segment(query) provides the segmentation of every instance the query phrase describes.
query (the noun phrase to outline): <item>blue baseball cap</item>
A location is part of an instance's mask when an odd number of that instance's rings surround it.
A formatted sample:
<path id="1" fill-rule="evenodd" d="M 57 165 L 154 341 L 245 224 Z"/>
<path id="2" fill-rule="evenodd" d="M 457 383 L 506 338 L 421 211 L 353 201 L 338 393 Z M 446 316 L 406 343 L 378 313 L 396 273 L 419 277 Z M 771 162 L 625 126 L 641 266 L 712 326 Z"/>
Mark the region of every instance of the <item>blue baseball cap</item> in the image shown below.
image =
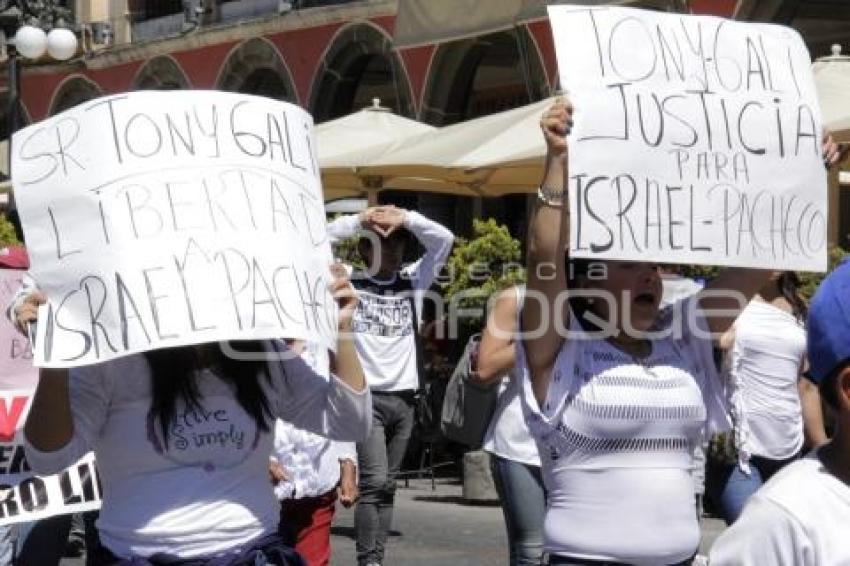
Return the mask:
<path id="1" fill-rule="evenodd" d="M 807 328 L 808 335 L 809 379 L 819 384 L 844 362 L 850 362 L 850 260 L 843 260 L 820 284 L 809 308 Z"/>

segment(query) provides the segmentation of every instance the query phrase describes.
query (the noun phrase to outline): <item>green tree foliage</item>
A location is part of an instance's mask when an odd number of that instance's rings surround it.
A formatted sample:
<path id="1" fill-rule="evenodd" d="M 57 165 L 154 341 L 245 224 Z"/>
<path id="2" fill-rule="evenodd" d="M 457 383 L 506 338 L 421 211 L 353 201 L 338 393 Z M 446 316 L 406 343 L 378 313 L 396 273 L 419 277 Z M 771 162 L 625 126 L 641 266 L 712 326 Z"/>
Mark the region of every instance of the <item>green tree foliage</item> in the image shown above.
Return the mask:
<path id="1" fill-rule="evenodd" d="M 807 301 L 811 299 L 820 283 L 826 274 L 822 273 L 806 272 L 797 272 L 801 282 L 800 292 L 801 296 Z M 691 278 L 709 280 L 716 276 L 720 269 L 715 266 L 686 265 L 688 266 L 679 266 L 679 270 L 682 275 Z M 833 270 L 838 263 L 850 253 L 840 247 L 834 247 L 829 250 L 828 257 L 828 272 Z"/>
<path id="2" fill-rule="evenodd" d="M 358 251 L 358 243 L 361 236 L 353 236 L 353 237 L 342 240 L 334 244 L 332 251 L 335 259 L 340 261 L 345 264 L 352 266 L 354 269 L 359 270 L 365 269 L 365 264 Z M 335 220 L 343 214 L 336 214 L 328 219 L 328 222 Z"/>
<path id="3" fill-rule="evenodd" d="M 459 318 L 459 337 L 462 338 L 472 332 L 476 332 L 483 328 L 485 312 L 488 300 L 493 293 L 525 281 L 525 271 L 521 265 L 521 243 L 512 236 L 506 226 L 500 225 L 493 219 L 482 220 L 477 219 L 473 221 L 473 238 L 469 239 L 460 237 L 456 239 L 453 251 L 446 265 L 446 276 L 443 280 L 443 295 L 447 305 L 454 305 L 463 313 Z"/>
<path id="4" fill-rule="evenodd" d="M 3 247 L 14 244 L 20 244 L 15 232 L 15 230 L 12 224 L 4 214 L 0 214 L 0 247 Z"/>

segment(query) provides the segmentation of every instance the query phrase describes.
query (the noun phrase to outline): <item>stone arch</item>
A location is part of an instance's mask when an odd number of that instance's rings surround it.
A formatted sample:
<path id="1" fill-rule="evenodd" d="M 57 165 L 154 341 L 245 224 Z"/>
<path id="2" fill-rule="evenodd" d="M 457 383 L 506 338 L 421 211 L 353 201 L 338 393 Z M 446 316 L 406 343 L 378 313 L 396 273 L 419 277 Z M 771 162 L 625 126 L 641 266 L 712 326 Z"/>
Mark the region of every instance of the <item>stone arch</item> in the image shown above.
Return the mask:
<path id="1" fill-rule="evenodd" d="M 379 28 L 369 23 L 355 23 L 342 28 L 333 39 L 321 61 L 312 85 L 309 108 L 317 123 L 341 116 L 370 105 L 373 98 L 380 98 L 382 104 L 400 115 L 412 117 L 414 113 L 410 84 L 404 65 L 392 46 L 392 38 Z"/>
<path id="2" fill-rule="evenodd" d="M 264 96 L 275 99 L 297 102 L 297 95 L 291 75 L 281 55 L 274 45 L 265 39 L 256 38 L 244 42 L 234 48 L 228 56 L 221 70 L 216 84 L 219 90 Z"/>
<path id="3" fill-rule="evenodd" d="M 536 43 L 524 25 L 513 29 L 448 43 L 440 46 L 434 54 L 431 62 L 420 114 L 422 121 L 436 125 L 446 125 L 529 103 L 540 99 L 550 94 L 550 88 L 542 61 Z"/>
<path id="4" fill-rule="evenodd" d="M 133 82 L 132 90 L 175 90 L 190 89 L 191 85 L 187 75 L 179 64 L 172 56 L 162 55 L 147 61 L 137 73 Z"/>
<path id="5" fill-rule="evenodd" d="M 98 84 L 92 80 L 82 75 L 72 75 L 64 80 L 56 90 L 52 99 L 48 115 L 51 116 L 78 105 L 89 100 L 99 97 L 103 94 L 102 90 Z"/>

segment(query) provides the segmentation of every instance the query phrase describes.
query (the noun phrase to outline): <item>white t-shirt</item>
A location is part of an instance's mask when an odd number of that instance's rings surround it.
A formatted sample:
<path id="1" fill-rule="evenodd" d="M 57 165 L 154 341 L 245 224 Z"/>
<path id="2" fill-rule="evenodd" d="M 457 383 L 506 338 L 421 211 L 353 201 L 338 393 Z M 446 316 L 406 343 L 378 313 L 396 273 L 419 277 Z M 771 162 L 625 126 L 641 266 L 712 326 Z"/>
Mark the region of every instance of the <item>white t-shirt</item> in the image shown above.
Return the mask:
<path id="1" fill-rule="evenodd" d="M 502 458 L 534 466 L 540 466 L 540 458 L 536 444 L 530 433 L 522 412 L 521 395 L 521 381 L 512 370 L 503 380 L 500 386 L 499 400 L 485 436 L 483 449 Z M 519 312 L 524 294 L 524 287 L 515 287 Z"/>
<path id="2" fill-rule="evenodd" d="M 357 460 L 355 443 L 337 441 L 300 429 L 285 421 L 277 420 L 275 428 L 274 456 L 288 474 L 289 479 L 280 481 L 274 488 L 275 495 L 280 499 L 299 499 L 322 496 L 335 489 L 340 479 L 340 460 L 348 460 L 356 464 Z"/>
<path id="3" fill-rule="evenodd" d="M 485 436 L 484 450 L 502 458 L 538 467 L 541 465 L 538 449 L 525 421 L 523 414 L 520 391 L 521 387 L 520 380 L 512 377 L 506 377 L 501 385 L 501 389 L 497 406 Z"/>
<path id="4" fill-rule="evenodd" d="M 847 538 L 850 525 L 850 487 L 827 471 L 814 452 L 806 457 L 789 465 L 779 472 L 751 497 L 738 520 L 715 541 L 710 553 L 710 565 L 715 566 L 850 566 L 850 543 Z"/>
<path id="5" fill-rule="evenodd" d="M 278 461 L 287 473 L 288 477 L 275 485 L 274 491 L 278 499 L 298 499 L 323 496 L 335 488 L 340 481 L 340 460 L 347 460 L 357 463 L 356 448 L 354 443 L 337 441 L 299 428 L 290 423 L 277 418 L 275 426 L 274 451 L 272 457 Z M 308 365 L 325 378 L 329 380 L 329 361 L 328 350 L 313 342 L 306 344 L 301 356 Z"/>
<path id="6" fill-rule="evenodd" d="M 691 557 L 697 548 L 700 535 L 691 476 L 693 448 L 702 438 L 708 415 L 717 428 L 725 421 L 725 412 L 711 356 L 711 341 L 693 334 L 685 324 L 681 338 L 654 339 L 652 355 L 640 363 L 602 339 L 582 339 L 583 332 L 575 316 L 570 317 L 573 334 L 557 357 L 544 406 L 540 409 L 535 399 L 523 348 L 518 349 L 518 366 L 523 378 L 523 407 L 528 425 L 538 445 L 548 500 L 544 529 L 544 545 L 549 554 L 643 565 L 673 564 Z M 695 299 L 680 302 L 660 313 L 657 328 L 666 328 L 678 320 L 689 320 L 685 313 L 695 306 Z M 706 329 L 705 320 L 697 317 L 702 330 Z"/>
<path id="7" fill-rule="evenodd" d="M 798 389 L 799 372 L 806 347 L 806 331 L 792 314 L 763 301 L 752 300 L 734 323 L 735 338 L 733 347 L 728 357 L 726 370 L 730 391 L 730 399 L 736 426 L 736 439 L 743 464 L 752 455 L 778 460 L 790 458 L 799 452 L 804 442 L 802 412 Z"/>
<path id="8" fill-rule="evenodd" d="M 406 211 L 405 228 L 419 240 L 427 252 L 418 260 L 404 269 L 402 275 L 408 280 L 402 281 L 399 273 L 387 281 L 370 278 L 351 280 L 358 292 L 359 302 L 353 320 L 356 347 L 363 370 L 370 388 L 376 391 L 402 391 L 419 389 L 419 382 L 416 343 L 416 320 L 421 320 L 423 298 L 449 254 L 455 236 L 443 226 L 414 211 Z M 357 235 L 362 229 L 358 215 L 341 216 L 328 225 L 328 234 L 332 243 Z"/>
<path id="9" fill-rule="evenodd" d="M 119 557 L 143 556 L 165 553 L 183 558 L 206 557 L 235 551 L 277 529 L 280 510 L 268 478 L 268 465 L 274 434 L 262 431 L 236 401 L 232 387 L 207 369 L 197 377 L 202 406 L 196 410 L 179 403 L 166 441 L 151 408 L 151 382 L 149 365 L 143 355 L 138 354 L 71 370 L 69 382 L 74 434 L 68 445 L 54 452 L 41 452 L 26 443 L 27 459 L 34 470 L 41 474 L 57 473 L 91 450 L 96 454 L 103 490 L 103 504 L 97 524 L 102 543 Z M 357 441 L 367 436 L 371 422 L 371 402 L 368 390 L 359 394 L 334 377 L 330 382 L 315 374 L 299 357 L 270 365 L 271 382 L 262 379 L 273 414 L 306 429 L 340 440 Z"/>

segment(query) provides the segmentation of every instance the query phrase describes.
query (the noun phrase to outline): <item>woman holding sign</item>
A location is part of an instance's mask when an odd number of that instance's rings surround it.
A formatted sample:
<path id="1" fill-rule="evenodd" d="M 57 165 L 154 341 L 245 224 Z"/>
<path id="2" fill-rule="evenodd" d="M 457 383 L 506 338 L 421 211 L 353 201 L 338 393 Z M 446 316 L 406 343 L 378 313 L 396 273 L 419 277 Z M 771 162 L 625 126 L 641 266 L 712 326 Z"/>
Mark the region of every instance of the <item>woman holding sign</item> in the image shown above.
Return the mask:
<path id="1" fill-rule="evenodd" d="M 370 424 L 370 397 L 350 335 L 351 317 L 357 302 L 345 272 L 334 268 L 333 293 L 339 305 L 339 337 L 334 378 L 326 381 L 280 342 L 245 342 L 214 343 L 152 351 L 70 370 L 43 370 L 25 429 L 29 464 L 40 474 L 57 473 L 91 450 L 95 451 L 102 480 L 103 502 L 98 527 L 104 550 L 95 560 L 99 564 L 158 564 L 191 559 L 193 565 L 215 560 L 215 564 L 302 564 L 300 557 L 276 536 L 279 507 L 268 480 L 268 457 L 272 450 L 275 418 L 282 418 L 302 428 L 336 440 L 358 441 L 367 435 Z M 45 298 L 34 292 L 16 312 L 18 320 L 35 320 L 35 306 Z"/>
<path id="2" fill-rule="evenodd" d="M 546 170 L 530 225 L 528 285 L 521 316 L 522 340 L 517 352 L 517 367 L 523 381 L 523 407 L 528 425 L 538 445 L 549 502 L 543 532 L 551 564 L 675 564 L 688 563 L 696 553 L 700 535 L 691 476 L 693 446 L 700 441 L 703 429 L 729 426 L 712 359 L 710 334 L 720 335 L 730 327 L 741 307 L 765 283 L 771 272 L 745 269 L 727 269 L 699 294 L 660 310 L 661 284 L 657 264 L 626 261 L 573 261 L 567 274 L 565 252 L 569 247 L 567 134 L 571 126 L 572 107 L 560 99 L 544 115 L 540 124 L 548 148 Z M 831 139 L 823 145 L 830 162 L 838 156 Z M 700 310 L 724 314 L 706 319 Z"/>

